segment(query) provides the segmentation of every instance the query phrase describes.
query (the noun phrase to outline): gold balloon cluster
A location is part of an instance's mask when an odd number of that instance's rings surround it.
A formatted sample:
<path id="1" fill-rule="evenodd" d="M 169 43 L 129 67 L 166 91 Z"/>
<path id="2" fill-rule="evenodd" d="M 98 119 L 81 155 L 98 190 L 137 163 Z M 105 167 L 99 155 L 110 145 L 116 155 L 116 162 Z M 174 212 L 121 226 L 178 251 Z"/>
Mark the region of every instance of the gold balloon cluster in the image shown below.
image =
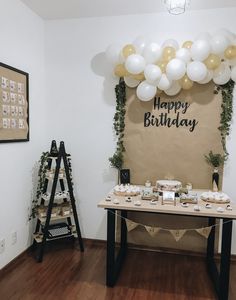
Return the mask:
<path id="1" fill-rule="evenodd" d="M 163 48 L 161 58 L 157 61 L 155 63 L 160 69 L 162 73 L 166 73 L 166 69 L 167 65 L 170 61 L 176 57 L 176 50 L 173 46 L 168 46 Z M 144 72 L 137 74 L 132 74 L 128 72 L 126 68 L 124 63 L 119 63 L 114 67 L 114 72 L 117 77 L 128 77 L 135 80 L 140 81 L 145 80 Z M 211 53 L 203 62 L 209 71 L 213 71 L 217 69 L 221 64 L 223 60 L 221 56 Z M 124 61 L 131 55 L 136 53 L 135 45 L 130 44 L 126 44 L 122 49 L 121 54 Z M 192 88 L 194 83 L 187 75 L 184 75 L 178 82 L 183 90 L 188 90 Z M 224 52 L 224 59 L 231 60 L 236 58 L 236 45 L 229 45 Z M 193 42 L 189 40 L 182 43 L 182 48 L 187 48 L 185 49 L 191 50 Z M 162 91 L 158 89 L 159 95 Z"/>

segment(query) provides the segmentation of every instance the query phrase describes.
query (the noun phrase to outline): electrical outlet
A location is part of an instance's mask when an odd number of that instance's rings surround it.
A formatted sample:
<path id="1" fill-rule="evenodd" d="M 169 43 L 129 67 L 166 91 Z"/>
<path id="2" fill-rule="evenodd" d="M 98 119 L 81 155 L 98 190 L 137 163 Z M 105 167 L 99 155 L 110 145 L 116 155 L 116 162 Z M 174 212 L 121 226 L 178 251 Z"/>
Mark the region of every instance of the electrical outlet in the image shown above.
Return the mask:
<path id="1" fill-rule="evenodd" d="M 17 240 L 17 232 L 15 231 L 16 232 L 12 232 L 12 236 L 11 243 L 12 245 L 16 244 Z"/>
<path id="2" fill-rule="evenodd" d="M 2 254 L 5 250 L 5 239 L 1 239 L 0 242 L 0 254 Z"/>

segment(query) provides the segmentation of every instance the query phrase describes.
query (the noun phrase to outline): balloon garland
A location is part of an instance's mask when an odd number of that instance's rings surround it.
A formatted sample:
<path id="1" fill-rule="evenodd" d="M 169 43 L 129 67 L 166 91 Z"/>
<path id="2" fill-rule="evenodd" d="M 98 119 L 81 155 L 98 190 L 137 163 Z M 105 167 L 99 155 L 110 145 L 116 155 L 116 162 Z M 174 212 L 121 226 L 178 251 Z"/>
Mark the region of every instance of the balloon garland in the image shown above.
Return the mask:
<path id="1" fill-rule="evenodd" d="M 128 44 L 122 47 L 115 44 L 109 46 L 106 51 L 107 60 L 112 64 L 115 75 L 120 78 L 123 77 L 127 86 L 133 88 L 137 87 L 136 92 L 139 99 L 143 101 L 150 101 L 157 93 L 159 94 L 164 91 L 167 96 L 175 96 L 182 90 L 190 90 L 195 83 L 202 84 L 206 84 L 212 80 L 217 85 L 224 85 L 232 79 L 236 83 L 236 35 L 228 30 L 222 29 L 213 34 L 205 33 L 199 34 L 194 41 L 185 41 L 180 48 L 177 41 L 172 39 L 167 40 L 161 45 L 150 41 L 146 38 L 141 36 L 135 39 L 132 44 Z"/>

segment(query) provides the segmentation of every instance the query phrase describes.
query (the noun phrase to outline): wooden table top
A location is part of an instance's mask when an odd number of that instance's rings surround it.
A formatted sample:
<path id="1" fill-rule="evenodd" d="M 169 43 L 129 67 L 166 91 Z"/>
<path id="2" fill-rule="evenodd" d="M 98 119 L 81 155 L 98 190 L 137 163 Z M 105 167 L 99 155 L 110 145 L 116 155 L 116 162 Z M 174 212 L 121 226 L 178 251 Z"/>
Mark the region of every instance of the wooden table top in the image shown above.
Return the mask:
<path id="1" fill-rule="evenodd" d="M 213 207 L 209 209 L 204 206 L 208 203 L 200 199 L 200 195 L 207 190 L 193 190 L 191 191 L 198 194 L 198 204 L 191 204 L 187 207 L 182 207 L 178 197 L 176 202 L 176 206 L 170 204 L 166 204 L 162 205 L 160 200 L 157 201 L 156 205 L 151 204 L 151 200 L 142 200 L 141 195 L 133 196 L 131 202 L 126 202 L 124 196 L 119 196 L 115 195 L 112 190 L 109 194 L 111 196 L 111 200 L 109 201 L 106 200 L 106 197 L 98 203 L 98 207 L 101 208 L 108 209 L 123 210 L 143 212 L 148 212 L 168 214 L 190 216 L 214 217 L 219 218 L 227 218 L 236 219 L 236 204 L 230 203 L 232 210 L 226 210 L 228 204 L 210 203 Z M 138 200 L 142 203 L 140 206 L 135 206 L 134 202 Z M 193 207 L 196 205 L 200 206 L 200 211 L 195 211 Z M 223 212 L 218 212 L 216 208 L 221 207 L 225 210 Z M 117 199 L 119 202 L 119 204 L 114 204 L 114 199 Z"/>

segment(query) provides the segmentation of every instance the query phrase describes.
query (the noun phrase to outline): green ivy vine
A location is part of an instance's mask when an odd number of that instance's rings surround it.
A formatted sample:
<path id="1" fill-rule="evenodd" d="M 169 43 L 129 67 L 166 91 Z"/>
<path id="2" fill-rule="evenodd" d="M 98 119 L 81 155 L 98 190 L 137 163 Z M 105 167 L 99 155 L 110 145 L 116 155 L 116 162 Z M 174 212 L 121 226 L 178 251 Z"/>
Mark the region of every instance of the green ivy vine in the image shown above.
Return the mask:
<path id="1" fill-rule="evenodd" d="M 29 217 L 29 220 L 36 217 L 37 209 L 41 195 L 46 191 L 44 191 L 45 185 L 46 173 L 48 169 L 48 162 L 49 152 L 43 152 L 41 155 L 39 162 L 38 179 L 38 183 L 37 187 L 36 196 L 33 198 L 32 203 L 31 213 Z"/>
<path id="2" fill-rule="evenodd" d="M 125 115 L 126 111 L 125 107 L 126 103 L 126 86 L 124 81 L 123 78 L 120 78 L 119 84 L 117 84 L 115 88 L 116 98 L 116 111 L 113 120 L 113 126 L 117 137 L 116 150 L 112 157 L 109 158 L 109 163 L 110 161 L 111 166 L 116 168 L 119 170 L 122 168 L 124 159 L 123 154 L 125 150 L 123 139 L 124 138 L 125 120 Z"/>
<path id="3" fill-rule="evenodd" d="M 220 91 L 222 95 L 222 102 L 221 106 L 222 110 L 220 117 L 220 125 L 218 128 L 220 132 L 221 136 L 221 141 L 225 156 L 226 160 L 227 159 L 229 154 L 228 153 L 226 146 L 226 140 L 227 136 L 229 136 L 230 132 L 230 128 L 232 119 L 233 111 L 233 96 L 234 82 L 235 81 L 231 80 L 230 81 L 223 85 L 217 85 L 214 92 L 217 95 Z"/>

